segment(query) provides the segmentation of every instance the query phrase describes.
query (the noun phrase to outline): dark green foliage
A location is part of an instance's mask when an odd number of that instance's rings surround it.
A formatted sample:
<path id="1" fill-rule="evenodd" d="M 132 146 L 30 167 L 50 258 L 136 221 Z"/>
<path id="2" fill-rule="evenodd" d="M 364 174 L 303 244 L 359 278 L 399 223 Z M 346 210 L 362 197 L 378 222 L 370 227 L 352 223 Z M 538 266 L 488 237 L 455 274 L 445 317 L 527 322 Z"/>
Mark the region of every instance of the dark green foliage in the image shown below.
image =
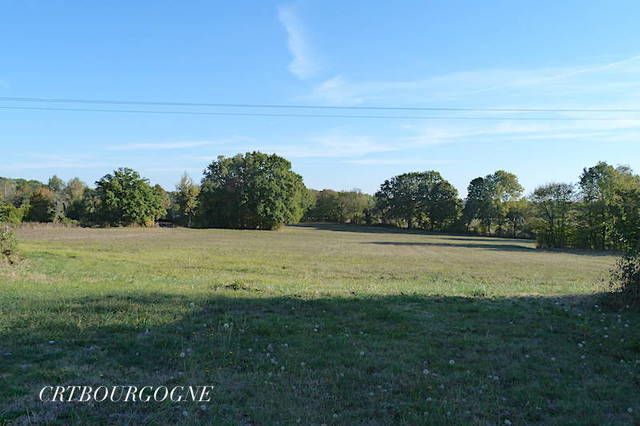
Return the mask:
<path id="1" fill-rule="evenodd" d="M 536 188 L 532 196 L 532 200 L 536 206 L 538 214 L 538 222 L 536 228 L 536 235 L 539 247 L 546 248 L 559 248 L 566 247 L 570 240 L 572 228 L 571 223 L 571 212 L 572 206 L 575 201 L 575 191 L 573 185 L 561 183 L 552 183 Z"/>
<path id="2" fill-rule="evenodd" d="M 614 200 L 616 188 L 616 172 L 614 168 L 606 163 L 602 162 L 593 167 L 584 169 L 579 182 L 583 202 L 578 207 L 580 232 L 578 244 L 584 247 L 604 250 L 611 241 L 613 226 L 611 211 L 612 204 Z"/>
<path id="3" fill-rule="evenodd" d="M 432 230 L 443 230 L 457 219 L 461 204 L 457 194 L 457 190 L 436 171 L 404 173 L 385 181 L 376 194 L 377 204 L 383 223 L 393 223 L 406 226 L 411 229 L 417 226 Z"/>
<path id="4" fill-rule="evenodd" d="M 58 213 L 57 205 L 54 193 L 46 187 L 41 187 L 32 194 L 29 199 L 29 209 L 25 220 L 32 222 L 53 222 Z"/>
<path id="5" fill-rule="evenodd" d="M 135 224 L 143 226 L 152 226 L 166 211 L 164 194 L 157 189 L 151 187 L 147 179 L 143 179 L 136 171 L 128 168 L 120 168 L 112 174 L 107 174 L 96 183 L 95 199 L 90 202 L 92 208 L 87 208 L 88 211 L 95 210 L 95 217 L 98 223 L 113 226 L 127 226 Z"/>
<path id="6" fill-rule="evenodd" d="M 523 190 L 517 179 L 516 175 L 503 170 L 499 170 L 492 174 L 472 180 L 468 187 L 468 194 L 463 211 L 463 219 L 468 230 L 473 221 L 477 220 L 482 226 L 485 233 L 489 234 L 493 233 L 493 225 L 497 225 L 496 234 L 501 235 L 505 234 L 504 224 L 510 222 L 512 233 L 514 224 L 518 222 L 515 218 L 512 203 L 519 200 Z M 511 219 L 507 218 L 508 211 L 512 212 Z"/>
<path id="7" fill-rule="evenodd" d="M 11 264 L 15 263 L 17 256 L 17 242 L 16 237 L 14 232 L 8 225 L 4 224 L 0 224 L 0 262 L 7 262 Z"/>
<path id="8" fill-rule="evenodd" d="M 636 251 L 630 251 L 621 257 L 617 262 L 611 274 L 611 279 L 609 283 L 610 289 L 615 302 L 621 305 L 629 305 L 640 306 L 640 252 Z"/>
<path id="9" fill-rule="evenodd" d="M 228 158 L 221 156 L 209 165 L 202 181 L 200 197 L 200 222 L 202 226 L 250 229 L 274 229 L 285 223 L 296 223 L 301 219 L 309 202 L 308 193 L 300 176 L 292 171 L 290 162 L 274 154 L 270 155 L 257 152 L 253 152 Z"/>

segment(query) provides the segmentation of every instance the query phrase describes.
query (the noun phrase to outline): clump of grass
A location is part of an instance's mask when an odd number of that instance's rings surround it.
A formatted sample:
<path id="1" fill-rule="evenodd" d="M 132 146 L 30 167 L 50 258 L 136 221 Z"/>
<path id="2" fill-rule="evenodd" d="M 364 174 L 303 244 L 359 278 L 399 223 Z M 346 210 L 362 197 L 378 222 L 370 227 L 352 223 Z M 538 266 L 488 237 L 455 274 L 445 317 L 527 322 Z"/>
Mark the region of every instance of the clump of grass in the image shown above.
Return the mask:
<path id="1" fill-rule="evenodd" d="M 2 224 L 0 227 L 0 260 L 2 263 L 7 262 L 10 264 L 14 264 L 17 260 L 17 241 L 15 233 L 11 227 L 7 224 Z"/>

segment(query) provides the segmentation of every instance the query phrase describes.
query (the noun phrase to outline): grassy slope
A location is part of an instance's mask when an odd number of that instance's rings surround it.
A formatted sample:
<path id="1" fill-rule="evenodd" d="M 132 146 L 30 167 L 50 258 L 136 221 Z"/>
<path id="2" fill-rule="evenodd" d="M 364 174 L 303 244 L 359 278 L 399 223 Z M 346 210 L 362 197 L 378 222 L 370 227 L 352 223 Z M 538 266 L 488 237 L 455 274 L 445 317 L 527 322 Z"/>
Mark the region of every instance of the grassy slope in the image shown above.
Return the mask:
<path id="1" fill-rule="evenodd" d="M 220 424 L 302 424 L 477 423 L 485 424 L 524 423 L 582 424 L 631 423 L 640 421 L 640 350 L 639 315 L 628 312 L 601 312 L 590 300 L 614 259 L 605 255 L 535 251 L 529 241 L 405 233 L 353 227 L 290 227 L 278 232 L 218 230 L 116 229 L 21 230 L 20 237 L 26 261 L 16 270 L 0 269 L 0 419 L 21 422 L 118 422 L 122 423 L 213 422 Z M 57 384 L 214 385 L 214 401 L 207 404 L 44 404 L 36 401 L 40 386 Z"/>

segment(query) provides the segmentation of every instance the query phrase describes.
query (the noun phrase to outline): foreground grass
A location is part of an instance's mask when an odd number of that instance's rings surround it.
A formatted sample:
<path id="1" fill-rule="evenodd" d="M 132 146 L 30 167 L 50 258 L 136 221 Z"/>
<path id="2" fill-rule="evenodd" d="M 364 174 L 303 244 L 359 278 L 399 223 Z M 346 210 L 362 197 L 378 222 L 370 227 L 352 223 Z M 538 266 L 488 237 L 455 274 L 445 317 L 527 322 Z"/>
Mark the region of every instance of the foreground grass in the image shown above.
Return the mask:
<path id="1" fill-rule="evenodd" d="M 114 229 L 22 230 L 19 236 L 26 261 L 17 268 L 0 270 L 0 419 L 18 423 L 79 423 L 350 424 L 511 424 L 534 423 L 565 424 L 634 424 L 640 421 L 640 338 L 638 313 L 605 311 L 595 306 L 595 295 L 614 258 L 596 253 L 536 251 L 529 241 L 421 234 L 329 225 L 313 227 L 290 227 L 278 232 L 216 230 Z M 213 401 L 206 404 L 182 403 L 83 404 L 38 402 L 37 394 L 43 385 L 214 385 Z"/>

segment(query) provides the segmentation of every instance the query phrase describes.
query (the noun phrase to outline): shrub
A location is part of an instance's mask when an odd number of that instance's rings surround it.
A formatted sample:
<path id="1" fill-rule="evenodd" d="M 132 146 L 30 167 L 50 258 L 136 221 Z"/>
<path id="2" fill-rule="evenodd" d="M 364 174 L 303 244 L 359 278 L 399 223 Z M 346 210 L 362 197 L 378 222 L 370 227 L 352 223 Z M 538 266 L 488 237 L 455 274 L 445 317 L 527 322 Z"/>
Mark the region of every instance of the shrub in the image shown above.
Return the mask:
<path id="1" fill-rule="evenodd" d="M 8 225 L 4 224 L 5 225 L 0 225 L 0 260 L 3 262 L 7 262 L 11 264 L 15 263 L 17 256 L 17 239 L 16 241 L 15 233 Z"/>
<path id="2" fill-rule="evenodd" d="M 609 284 L 609 289 L 615 300 L 620 304 L 640 306 L 640 252 L 629 252 L 620 258 L 617 262 L 611 274 L 611 278 Z"/>

